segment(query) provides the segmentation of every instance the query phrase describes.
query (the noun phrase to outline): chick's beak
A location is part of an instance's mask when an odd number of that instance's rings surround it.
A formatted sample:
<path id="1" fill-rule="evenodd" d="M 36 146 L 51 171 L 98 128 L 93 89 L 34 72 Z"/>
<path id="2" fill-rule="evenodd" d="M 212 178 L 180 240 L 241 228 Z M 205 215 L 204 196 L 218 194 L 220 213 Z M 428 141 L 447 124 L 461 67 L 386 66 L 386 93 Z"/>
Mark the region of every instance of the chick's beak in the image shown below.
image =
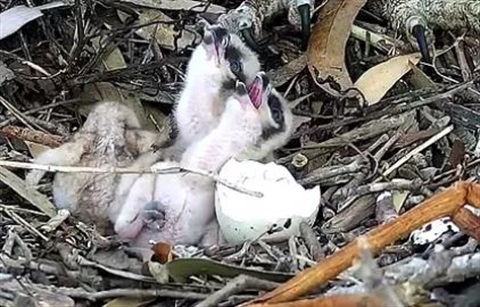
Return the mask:
<path id="1" fill-rule="evenodd" d="M 229 38 L 230 38 L 226 29 L 219 27 L 212 27 L 205 30 L 203 38 L 203 45 L 207 53 L 208 59 L 213 59 L 217 64 L 220 64 L 220 60 L 224 57 L 226 49 L 229 43 Z"/>
<path id="2" fill-rule="evenodd" d="M 250 84 L 248 93 L 252 103 L 257 110 L 261 107 L 263 100 L 263 96 L 266 84 L 264 81 L 265 77 L 266 77 L 264 73 L 260 71 L 256 76 L 253 82 Z M 268 77 L 267 80 L 268 82 Z"/>
<path id="3" fill-rule="evenodd" d="M 246 85 L 242 82 L 238 80 L 237 79 L 235 86 L 235 94 L 242 105 L 247 105 L 251 103 L 252 103 L 248 94 L 248 91 Z"/>

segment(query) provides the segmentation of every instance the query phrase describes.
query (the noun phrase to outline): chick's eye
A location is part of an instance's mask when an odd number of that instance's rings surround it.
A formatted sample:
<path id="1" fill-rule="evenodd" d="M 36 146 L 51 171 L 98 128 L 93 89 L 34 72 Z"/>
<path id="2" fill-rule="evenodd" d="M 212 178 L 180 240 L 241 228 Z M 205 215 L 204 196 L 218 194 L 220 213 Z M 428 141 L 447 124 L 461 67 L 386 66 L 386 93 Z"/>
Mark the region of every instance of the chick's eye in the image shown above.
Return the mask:
<path id="1" fill-rule="evenodd" d="M 236 74 L 240 73 L 240 72 L 242 68 L 242 63 L 236 60 L 234 60 L 230 62 L 230 68 L 233 73 Z"/>
<path id="2" fill-rule="evenodd" d="M 276 123 L 280 123 L 283 119 L 283 115 L 281 111 L 279 109 L 275 108 L 273 109 L 272 110 L 272 117 L 273 119 Z"/>
<path id="3" fill-rule="evenodd" d="M 226 36 L 225 36 L 222 42 L 223 43 L 223 47 L 225 48 L 229 46 L 230 42 L 230 36 L 228 35 Z"/>

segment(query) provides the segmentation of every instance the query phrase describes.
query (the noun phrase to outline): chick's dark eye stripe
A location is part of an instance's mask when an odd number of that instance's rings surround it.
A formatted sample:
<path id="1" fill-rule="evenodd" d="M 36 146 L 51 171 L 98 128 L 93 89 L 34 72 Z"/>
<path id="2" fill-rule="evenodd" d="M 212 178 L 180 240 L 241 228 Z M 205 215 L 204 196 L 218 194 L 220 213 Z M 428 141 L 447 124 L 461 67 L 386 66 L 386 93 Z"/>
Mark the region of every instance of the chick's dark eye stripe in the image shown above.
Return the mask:
<path id="1" fill-rule="evenodd" d="M 279 133 L 284 132 L 286 128 L 285 123 L 283 109 L 281 104 L 277 97 L 274 95 L 270 95 L 268 100 L 268 104 L 269 110 L 272 116 L 272 117 L 278 125 L 278 127 L 273 127 L 275 126 L 269 125 L 270 126 L 264 128 L 262 132 L 262 139 L 266 140 Z M 274 118 L 273 113 L 275 109 L 279 113 L 279 117 L 278 121 Z"/>
<path id="2" fill-rule="evenodd" d="M 240 68 L 238 72 L 232 72 L 240 81 L 245 82 L 247 81 L 244 72 L 243 73 L 242 61 L 245 57 L 245 55 L 241 52 L 239 48 L 236 47 L 231 44 L 229 44 L 226 49 L 225 52 L 225 59 L 227 59 L 229 63 L 236 61 L 240 64 Z"/>

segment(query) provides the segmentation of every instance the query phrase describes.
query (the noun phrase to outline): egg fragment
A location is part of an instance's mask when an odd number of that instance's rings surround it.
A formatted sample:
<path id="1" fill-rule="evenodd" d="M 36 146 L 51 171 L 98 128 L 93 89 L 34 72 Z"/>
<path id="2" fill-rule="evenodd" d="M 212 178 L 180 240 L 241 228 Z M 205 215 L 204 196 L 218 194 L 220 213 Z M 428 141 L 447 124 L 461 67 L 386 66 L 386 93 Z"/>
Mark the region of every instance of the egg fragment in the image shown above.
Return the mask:
<path id="1" fill-rule="evenodd" d="M 280 227 L 280 230 L 261 237 L 263 241 L 283 241 L 294 235 L 299 235 L 299 225 L 303 220 L 312 225 L 315 220 L 319 207 L 321 194 L 320 187 L 316 186 L 307 190 L 297 183 L 289 171 L 283 166 L 271 162 L 266 164 L 250 160 L 239 161 L 232 157 L 220 170 L 219 177 L 231 183 L 248 190 L 263 193 L 262 197 L 247 194 L 230 188 L 219 183 L 216 184 L 215 199 L 215 208 L 218 222 L 224 238 L 231 244 L 240 244 L 246 241 L 254 240 L 271 229 Z"/>

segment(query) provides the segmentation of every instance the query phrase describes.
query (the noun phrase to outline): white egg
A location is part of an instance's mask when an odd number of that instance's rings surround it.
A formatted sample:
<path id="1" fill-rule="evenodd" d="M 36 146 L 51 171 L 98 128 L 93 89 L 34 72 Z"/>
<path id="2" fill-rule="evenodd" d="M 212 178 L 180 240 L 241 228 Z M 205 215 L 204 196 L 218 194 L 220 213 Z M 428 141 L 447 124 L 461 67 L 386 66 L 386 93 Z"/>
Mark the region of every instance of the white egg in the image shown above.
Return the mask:
<path id="1" fill-rule="evenodd" d="M 216 214 L 220 228 L 226 240 L 233 245 L 256 239 L 274 226 L 285 226 L 279 231 L 261 237 L 266 241 L 282 241 L 287 239 L 291 236 L 299 234 L 299 224 L 303 221 L 312 224 L 315 220 L 319 209 L 321 194 L 319 185 L 307 190 L 297 183 L 291 174 L 285 167 L 272 162 L 265 164 L 255 161 L 239 161 L 231 158 L 220 171 L 219 177 L 246 190 L 264 193 L 262 198 L 237 191 L 219 183 L 216 184 L 215 201 Z"/>

